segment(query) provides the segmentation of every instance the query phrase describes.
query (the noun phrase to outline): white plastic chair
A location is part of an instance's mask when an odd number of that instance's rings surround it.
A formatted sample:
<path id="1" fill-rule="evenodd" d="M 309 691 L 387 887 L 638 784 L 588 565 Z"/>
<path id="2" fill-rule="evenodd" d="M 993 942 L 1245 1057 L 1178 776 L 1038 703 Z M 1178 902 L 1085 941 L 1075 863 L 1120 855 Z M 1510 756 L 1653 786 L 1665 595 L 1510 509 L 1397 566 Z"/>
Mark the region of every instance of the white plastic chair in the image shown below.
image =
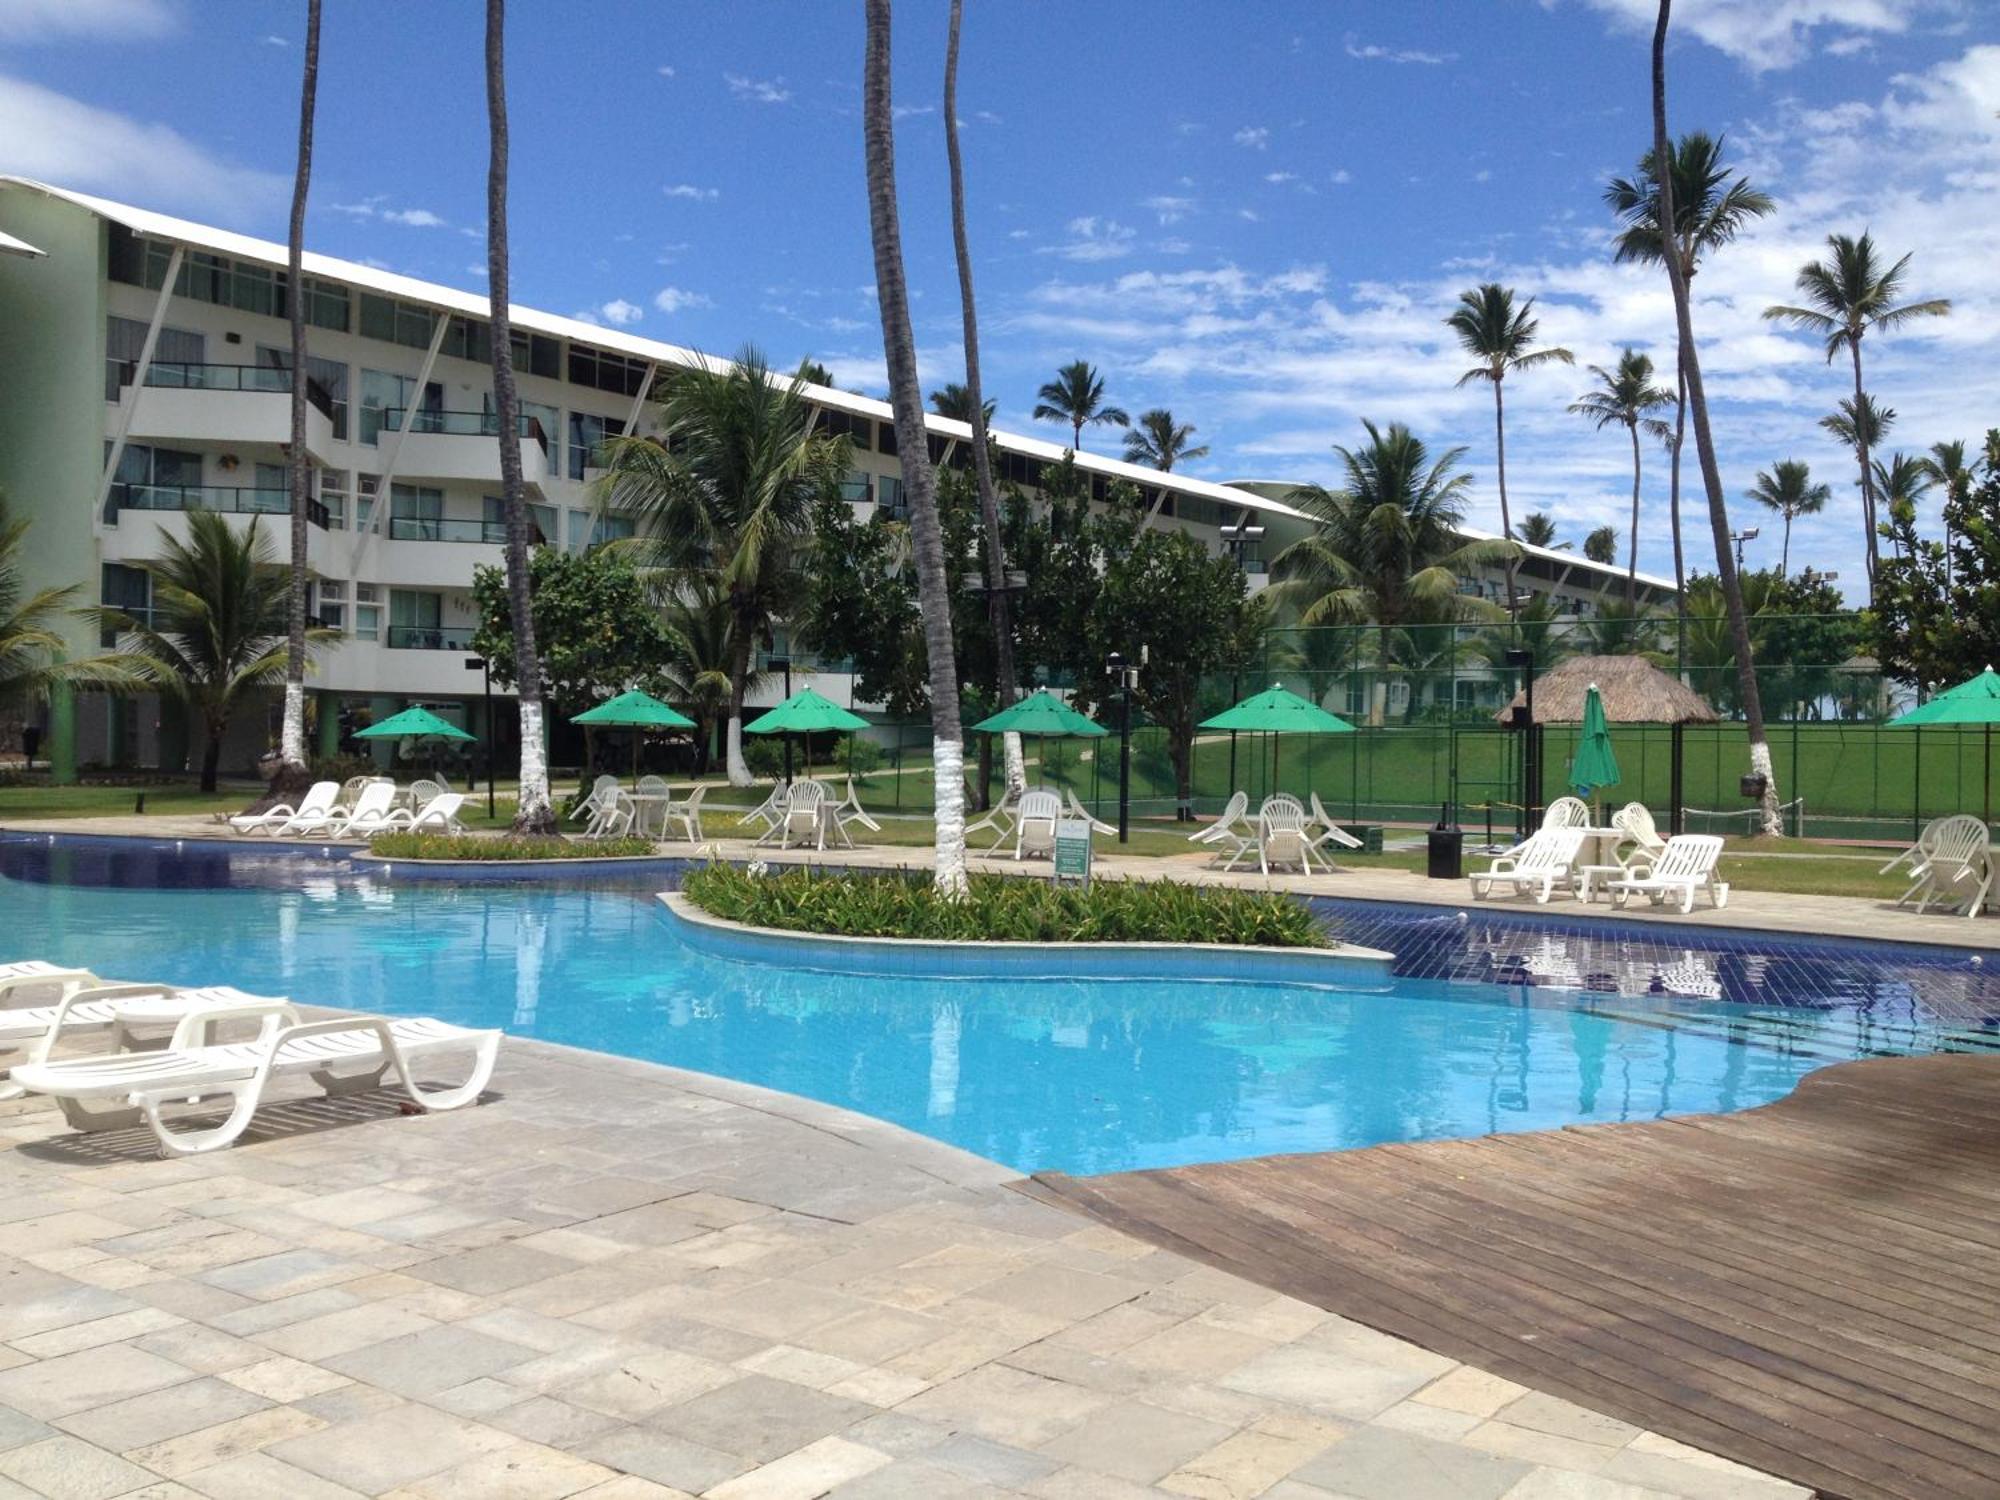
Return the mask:
<path id="1" fill-rule="evenodd" d="M 411 783 L 405 794 L 405 804 L 412 813 L 419 813 L 431 802 L 443 793 L 445 789 L 440 782 L 432 779 L 420 779 Z"/>
<path id="2" fill-rule="evenodd" d="M 704 837 L 701 824 L 701 807 L 709 785 L 699 784 L 681 801 L 669 804 L 665 810 L 662 839 L 672 837 L 676 824 L 691 844 L 701 843 Z"/>
<path id="3" fill-rule="evenodd" d="M 1615 879 L 1605 883 L 1616 907 L 1624 908 L 1633 894 L 1646 894 L 1656 907 L 1669 896 L 1677 896 L 1682 913 L 1692 912 L 1696 890 L 1706 890 L 1715 909 L 1727 906 L 1729 884 L 1714 878 L 1724 840 L 1718 835 L 1683 835 L 1670 838 L 1646 875 Z"/>
<path id="4" fill-rule="evenodd" d="M 1994 882 L 1987 824 L 1973 815 L 1957 815 L 1933 820 L 1920 832 L 1917 843 L 1881 868 L 1885 874 L 1907 861 L 1914 880 L 1895 904 L 1900 907 L 1916 897 L 1919 915 L 1934 902 L 1963 907 L 1966 917 L 1977 916 L 1986 903 Z"/>
<path id="5" fill-rule="evenodd" d="M 1643 873 L 1666 848 L 1666 841 L 1660 835 L 1650 810 L 1643 803 L 1635 801 L 1627 804 L 1611 816 L 1611 826 L 1634 846 L 1629 850 L 1620 849 L 1614 857 L 1628 874 Z"/>
<path id="6" fill-rule="evenodd" d="M 1309 832 L 1307 814 L 1297 799 L 1287 794 L 1277 794 L 1267 798 L 1260 808 L 1258 819 L 1258 845 L 1260 869 L 1268 876 L 1273 866 L 1296 866 L 1301 873 L 1310 874 L 1313 869 L 1313 840 Z"/>
<path id="7" fill-rule="evenodd" d="M 1246 792 L 1238 791 L 1231 795 L 1218 817 L 1212 822 L 1187 836 L 1190 842 L 1204 845 L 1211 850 L 1210 863 L 1222 862 L 1230 864 L 1243 857 L 1256 839 L 1256 829 L 1246 818 L 1248 801 Z"/>
<path id="8" fill-rule="evenodd" d="M 1321 830 L 1315 839 L 1315 846 L 1332 843 L 1348 849 L 1360 849 L 1365 847 L 1365 842 L 1339 825 L 1324 808 L 1315 792 L 1309 795 L 1312 828 Z"/>
<path id="9" fill-rule="evenodd" d="M 761 843 L 774 832 L 783 821 L 788 797 L 788 786 L 782 781 L 776 781 L 764 801 L 738 818 L 736 826 L 746 826 L 754 822 L 762 822 L 765 826 L 765 834 L 758 839 Z"/>
<path id="10" fill-rule="evenodd" d="M 1116 834 L 1116 827 L 1094 816 L 1081 803 L 1073 789 L 1068 789 L 1065 794 L 1067 810 L 1073 818 L 1089 823 L 1094 833 L 1111 836 Z"/>
<path id="11" fill-rule="evenodd" d="M 1015 829 L 1015 845 L 1014 858 L 1017 862 L 1027 857 L 1054 857 L 1057 825 L 1064 811 L 1061 797 L 1052 790 L 1038 788 L 1025 792 L 1020 801 Z"/>
<path id="12" fill-rule="evenodd" d="M 666 816 L 671 807 L 671 789 L 663 778 L 651 774 L 640 777 L 634 790 L 640 797 L 661 799 L 637 804 L 633 831 L 650 836 L 653 831 L 653 819 L 658 816 L 662 837 L 664 833 Z"/>
<path id="13" fill-rule="evenodd" d="M 1488 870 L 1468 876 L 1474 900 L 1490 895 L 1495 884 L 1511 885 L 1514 896 L 1528 890 L 1537 902 L 1546 905 L 1556 887 L 1569 888 L 1575 881 L 1574 871 L 1585 835 L 1583 828 L 1541 829 L 1516 850 L 1495 857 Z"/>
<path id="14" fill-rule="evenodd" d="M 850 824 L 858 824 L 871 831 L 879 833 L 882 826 L 869 815 L 861 805 L 855 783 L 851 775 L 845 779 L 845 799 L 829 808 L 833 831 L 844 845 L 854 848 L 854 840 L 848 830 Z"/>
<path id="15" fill-rule="evenodd" d="M 792 848 L 795 839 L 801 843 L 811 840 L 822 852 L 825 847 L 827 797 L 824 783 L 809 778 L 796 781 L 791 786 L 781 827 L 781 847 Z"/>
<path id="16" fill-rule="evenodd" d="M 993 803 L 982 817 L 967 825 L 965 832 L 969 844 L 973 834 L 990 830 L 995 835 L 985 847 L 989 853 L 1004 845 L 1013 833 L 1019 804 L 1019 796 L 1010 788 L 997 802 Z"/>
<path id="17" fill-rule="evenodd" d="M 1568 828 L 1589 828 L 1591 816 L 1588 804 L 1576 796 L 1562 796 L 1547 806 L 1541 826 L 1545 830 L 1556 830 Z"/>

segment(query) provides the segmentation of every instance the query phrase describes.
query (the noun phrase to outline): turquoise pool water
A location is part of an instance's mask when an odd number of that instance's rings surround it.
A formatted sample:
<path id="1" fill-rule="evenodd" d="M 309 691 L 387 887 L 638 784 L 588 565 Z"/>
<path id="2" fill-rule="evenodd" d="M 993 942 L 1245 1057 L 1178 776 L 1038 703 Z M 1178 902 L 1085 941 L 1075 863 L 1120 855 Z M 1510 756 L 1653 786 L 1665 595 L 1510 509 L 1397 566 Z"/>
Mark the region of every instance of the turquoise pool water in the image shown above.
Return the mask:
<path id="1" fill-rule="evenodd" d="M 334 861 L 241 851 L 226 855 L 122 854 L 0 843 L 0 958 L 39 956 L 88 965 L 110 976 L 229 984 L 312 1003 L 419 1014 L 728 1076 L 867 1112 L 1018 1168 L 1085 1173 L 1746 1107 L 1782 1097 L 1813 1066 L 1884 1047 L 1831 1019 L 1810 1040 L 1737 1026 L 1743 1006 L 1686 998 L 1668 1019 L 1633 997 L 1421 977 L 1398 977 L 1390 994 L 1235 982 L 975 979 L 802 972 L 697 953 L 679 940 L 647 888 L 384 882 Z M 1928 1045 L 1920 1026 L 1889 1049 Z"/>

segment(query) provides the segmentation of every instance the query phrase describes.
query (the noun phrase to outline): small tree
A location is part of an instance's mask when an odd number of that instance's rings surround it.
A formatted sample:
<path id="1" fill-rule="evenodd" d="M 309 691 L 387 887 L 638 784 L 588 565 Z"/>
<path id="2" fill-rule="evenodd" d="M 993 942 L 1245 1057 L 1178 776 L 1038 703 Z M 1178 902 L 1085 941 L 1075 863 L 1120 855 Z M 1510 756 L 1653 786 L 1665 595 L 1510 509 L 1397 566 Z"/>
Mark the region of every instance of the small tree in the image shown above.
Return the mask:
<path id="1" fill-rule="evenodd" d="M 1988 431 L 1981 460 L 1960 484 L 1948 488 L 1943 513 L 1945 542 L 1923 538 L 1916 533 L 1914 511 L 1893 514 L 1886 528 L 1898 554 L 1881 564 L 1873 622 L 1873 648 L 1885 671 L 1930 690 L 1961 681 L 2000 659 L 2000 428 Z"/>
<path id="2" fill-rule="evenodd" d="M 569 717 L 601 700 L 660 677 L 673 651 L 673 642 L 642 581 L 628 562 L 605 548 L 574 556 L 545 546 L 533 551 L 528 572 L 532 613 L 544 695 L 556 711 Z M 518 685 L 507 575 L 503 567 L 481 566 L 475 569 L 473 592 L 481 620 L 471 648 L 489 663 L 493 681 L 509 688 Z"/>

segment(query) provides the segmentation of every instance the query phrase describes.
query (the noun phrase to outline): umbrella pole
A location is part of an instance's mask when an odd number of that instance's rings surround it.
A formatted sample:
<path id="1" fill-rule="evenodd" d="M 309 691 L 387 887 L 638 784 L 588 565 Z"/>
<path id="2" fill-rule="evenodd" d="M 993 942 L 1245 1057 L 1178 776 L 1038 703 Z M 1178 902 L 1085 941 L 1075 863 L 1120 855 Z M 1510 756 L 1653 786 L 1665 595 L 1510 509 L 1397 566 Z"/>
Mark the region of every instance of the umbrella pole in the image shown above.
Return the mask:
<path id="1" fill-rule="evenodd" d="M 1989 723 L 1985 728 L 1985 753 L 1983 798 L 1984 808 L 1982 820 L 1989 824 L 1992 822 L 1992 727 Z"/>

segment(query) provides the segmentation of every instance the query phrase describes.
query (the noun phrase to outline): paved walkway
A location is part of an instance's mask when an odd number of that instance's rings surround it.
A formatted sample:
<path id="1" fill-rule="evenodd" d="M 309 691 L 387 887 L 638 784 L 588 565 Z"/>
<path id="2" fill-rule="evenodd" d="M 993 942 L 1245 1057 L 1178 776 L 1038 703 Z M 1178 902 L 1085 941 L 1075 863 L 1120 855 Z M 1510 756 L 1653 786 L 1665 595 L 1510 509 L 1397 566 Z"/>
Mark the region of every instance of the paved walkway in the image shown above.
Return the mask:
<path id="1" fill-rule="evenodd" d="M 34 1100 L 0 1106 L 0 1496 L 456 1500 L 709 1496 L 716 1500 L 955 1500 L 1004 1495 L 1093 1500 L 1149 1495 L 1280 1500 L 1782 1500 L 1805 1492 L 1600 1414 L 1487 1374 L 1019 1195 L 1000 1168 L 868 1119 L 709 1077 L 518 1041 L 505 1049 L 493 1099 L 449 1116 L 402 1118 L 383 1095 L 284 1106 L 233 1151 L 187 1161 L 156 1160 L 139 1134 L 76 1137 Z"/>

